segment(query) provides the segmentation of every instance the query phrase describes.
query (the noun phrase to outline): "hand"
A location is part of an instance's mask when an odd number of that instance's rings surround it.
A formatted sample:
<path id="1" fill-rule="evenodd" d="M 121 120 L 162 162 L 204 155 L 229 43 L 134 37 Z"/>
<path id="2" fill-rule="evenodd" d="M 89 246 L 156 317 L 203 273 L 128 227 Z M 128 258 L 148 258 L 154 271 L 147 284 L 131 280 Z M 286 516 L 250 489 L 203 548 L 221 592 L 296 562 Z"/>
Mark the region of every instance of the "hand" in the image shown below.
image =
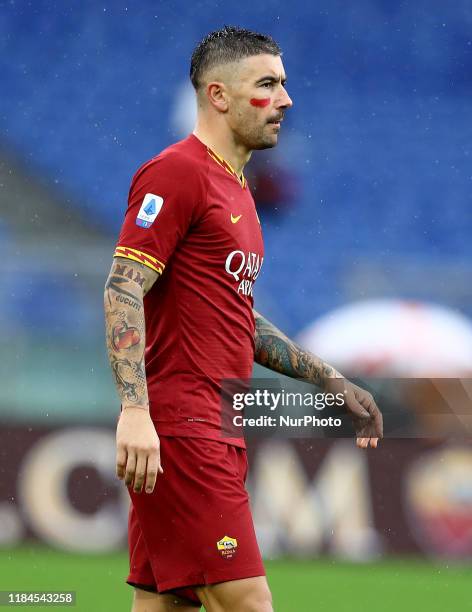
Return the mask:
<path id="1" fill-rule="evenodd" d="M 383 437 L 383 417 L 373 397 L 370 393 L 358 386 L 343 378 L 330 378 L 325 381 L 324 389 L 330 392 L 344 392 L 346 410 L 351 414 L 352 419 L 357 438 L 357 446 L 361 448 L 368 448 L 369 444 L 372 448 L 376 448 L 378 443 L 378 439 Z"/>
<path id="2" fill-rule="evenodd" d="M 157 475 L 163 472 L 160 459 L 160 445 L 158 436 L 148 411 L 142 408 L 134 407 L 127 407 L 122 410 L 119 420 L 116 435 L 117 450 L 116 461 L 116 471 L 118 479 L 124 479 L 126 487 L 133 485 L 133 490 L 137 493 L 141 493 L 144 483 L 146 493 L 152 493 L 155 486 Z"/>

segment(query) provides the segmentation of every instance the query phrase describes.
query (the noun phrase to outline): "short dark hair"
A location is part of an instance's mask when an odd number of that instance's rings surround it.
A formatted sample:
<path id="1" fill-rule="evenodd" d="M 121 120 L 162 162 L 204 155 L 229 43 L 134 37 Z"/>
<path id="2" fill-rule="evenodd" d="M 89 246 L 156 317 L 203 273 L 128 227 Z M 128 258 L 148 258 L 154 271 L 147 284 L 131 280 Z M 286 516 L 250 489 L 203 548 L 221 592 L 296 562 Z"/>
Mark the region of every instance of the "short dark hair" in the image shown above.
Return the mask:
<path id="1" fill-rule="evenodd" d="M 262 54 L 281 56 L 282 52 L 279 46 L 270 36 L 234 26 L 225 26 L 221 29 L 211 32 L 197 45 L 191 57 L 190 78 L 196 91 L 202 85 L 202 75 L 209 69 L 215 66 L 240 60 L 246 57 Z"/>

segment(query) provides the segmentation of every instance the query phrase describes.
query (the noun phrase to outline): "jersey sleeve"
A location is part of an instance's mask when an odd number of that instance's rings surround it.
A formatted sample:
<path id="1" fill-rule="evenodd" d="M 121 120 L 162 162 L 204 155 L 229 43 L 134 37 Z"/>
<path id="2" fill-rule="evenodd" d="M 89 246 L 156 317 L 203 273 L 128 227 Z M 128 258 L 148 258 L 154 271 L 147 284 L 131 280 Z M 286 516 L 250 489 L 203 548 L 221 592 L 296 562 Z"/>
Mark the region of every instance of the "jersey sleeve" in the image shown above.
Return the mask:
<path id="1" fill-rule="evenodd" d="M 128 258 L 141 263 L 160 273 L 164 271 L 165 266 L 172 254 L 191 226 L 197 222 L 202 213 L 203 199 L 203 183 L 192 160 L 176 154 L 156 158 L 147 163 L 138 171 L 133 179 L 129 193 L 128 206 L 114 256 Z"/>

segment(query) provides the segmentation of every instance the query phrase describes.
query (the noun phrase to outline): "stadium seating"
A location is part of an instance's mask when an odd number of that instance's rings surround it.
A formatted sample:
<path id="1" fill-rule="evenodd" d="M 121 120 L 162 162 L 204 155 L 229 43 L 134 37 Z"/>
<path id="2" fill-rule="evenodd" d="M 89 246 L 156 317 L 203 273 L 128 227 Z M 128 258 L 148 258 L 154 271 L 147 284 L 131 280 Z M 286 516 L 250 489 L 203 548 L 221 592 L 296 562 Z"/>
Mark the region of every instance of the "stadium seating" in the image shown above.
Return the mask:
<path id="1" fill-rule="evenodd" d="M 271 32 L 282 44 L 294 107 L 281 135 L 280 153 L 302 184 L 300 203 L 285 215 L 265 222 L 266 262 L 259 283 L 260 298 L 283 319 L 289 309 L 292 315 L 286 321 L 289 333 L 298 331 L 306 321 L 346 300 L 341 277 L 360 257 L 380 261 L 407 255 L 419 258 L 471 258 L 470 236 L 472 232 L 470 156 L 471 128 L 469 116 L 472 63 L 470 33 L 472 14 L 467 0 L 437 4 L 434 11 L 426 0 L 412 3 L 365 0 L 348 5 L 340 0 L 324 0 L 313 5 L 300 0 L 287 4 L 271 0 L 260 5 L 218 6 L 218 16 L 212 15 L 213 3 L 207 0 L 192 5 L 182 0 L 166 3 L 140 3 L 138 8 L 118 1 L 104 8 L 86 0 L 79 7 L 52 8 L 49 2 L 39 0 L 31 7 L 4 7 L 0 20 L 0 69 L 8 96 L 0 96 L 0 126 L 3 142 L 25 158 L 30 169 L 74 196 L 90 225 L 101 228 L 106 236 L 115 236 L 120 225 L 130 179 L 137 166 L 176 139 L 169 122 L 178 87 L 188 74 L 188 57 L 194 44 L 205 32 L 227 22 Z M 277 312 L 270 297 L 277 296 Z"/>

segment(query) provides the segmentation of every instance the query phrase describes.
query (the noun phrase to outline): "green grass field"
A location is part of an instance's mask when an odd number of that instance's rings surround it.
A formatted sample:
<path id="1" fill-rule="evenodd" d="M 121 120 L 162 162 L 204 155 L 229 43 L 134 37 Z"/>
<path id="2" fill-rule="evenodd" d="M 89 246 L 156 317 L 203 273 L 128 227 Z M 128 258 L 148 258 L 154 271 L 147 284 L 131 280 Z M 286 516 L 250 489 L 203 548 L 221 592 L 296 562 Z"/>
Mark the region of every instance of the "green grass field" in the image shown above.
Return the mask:
<path id="1" fill-rule="evenodd" d="M 314 561 L 271 561 L 266 564 L 276 612 L 364 612 L 368 610 L 386 612 L 446 612 L 458 610 L 472 610 L 472 566 L 450 565 L 435 565 L 419 560 L 383 561 L 371 564 L 353 564 L 323 559 Z M 126 554 L 92 556 L 67 554 L 43 549 L 34 548 L 0 552 L 0 590 L 76 590 L 78 604 L 73 608 L 59 607 L 84 612 L 130 612 L 131 589 L 123 582 L 128 568 Z M 20 606 L 24 609 L 52 609 L 44 606 Z"/>

